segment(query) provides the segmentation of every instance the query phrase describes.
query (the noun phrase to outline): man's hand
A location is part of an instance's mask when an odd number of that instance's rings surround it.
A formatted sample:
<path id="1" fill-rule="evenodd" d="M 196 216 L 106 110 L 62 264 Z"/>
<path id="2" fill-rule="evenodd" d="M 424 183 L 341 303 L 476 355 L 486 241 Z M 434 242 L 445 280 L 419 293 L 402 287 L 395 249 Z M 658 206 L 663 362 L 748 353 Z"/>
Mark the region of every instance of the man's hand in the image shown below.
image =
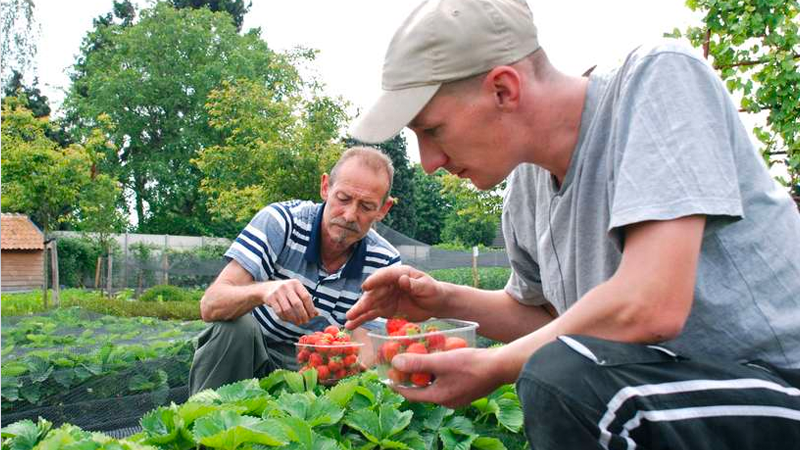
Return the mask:
<path id="1" fill-rule="evenodd" d="M 278 316 L 282 320 L 298 325 L 308 322 L 312 318 L 318 315 L 311 296 L 307 290 L 301 282 L 295 279 L 280 281 L 274 281 L 264 285 L 266 289 L 262 299 L 263 304 L 271 308 Z"/>
<path id="2" fill-rule="evenodd" d="M 442 303 L 445 296 L 445 289 L 444 285 L 423 272 L 406 265 L 386 267 L 378 270 L 365 280 L 362 286 L 363 293 L 360 299 L 346 314 L 348 320 L 345 325 L 347 329 L 352 330 L 364 323 L 377 317 L 391 318 L 397 315 L 403 315 L 409 320 L 417 322 L 423 321 L 433 316 L 443 307 Z"/>
<path id="3" fill-rule="evenodd" d="M 495 370 L 503 366 L 502 361 L 493 362 L 500 359 L 496 349 L 465 348 L 456 350 L 426 354 L 404 354 L 395 356 L 392 361 L 393 368 L 406 373 L 424 372 L 433 374 L 435 382 L 426 388 L 405 388 L 397 386 L 392 388 L 412 402 L 432 402 L 451 408 L 455 408 L 467 405 L 473 400 L 486 396 L 496 389 L 502 382 Z"/>

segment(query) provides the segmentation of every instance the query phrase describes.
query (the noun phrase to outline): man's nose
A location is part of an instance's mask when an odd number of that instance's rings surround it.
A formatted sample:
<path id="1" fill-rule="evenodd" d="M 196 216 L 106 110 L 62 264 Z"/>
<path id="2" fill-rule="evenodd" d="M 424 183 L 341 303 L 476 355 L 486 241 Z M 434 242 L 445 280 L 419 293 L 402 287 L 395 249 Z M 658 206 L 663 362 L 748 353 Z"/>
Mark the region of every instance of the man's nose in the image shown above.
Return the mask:
<path id="1" fill-rule="evenodd" d="M 358 208 L 358 203 L 354 201 L 349 204 L 345 206 L 342 216 L 345 221 L 349 223 L 355 222 L 357 218 Z"/>
<path id="2" fill-rule="evenodd" d="M 423 169 L 427 174 L 431 174 L 439 168 L 444 166 L 447 161 L 447 157 L 435 144 L 431 143 L 426 139 L 423 138 L 418 141 L 419 146 L 420 160 Z"/>

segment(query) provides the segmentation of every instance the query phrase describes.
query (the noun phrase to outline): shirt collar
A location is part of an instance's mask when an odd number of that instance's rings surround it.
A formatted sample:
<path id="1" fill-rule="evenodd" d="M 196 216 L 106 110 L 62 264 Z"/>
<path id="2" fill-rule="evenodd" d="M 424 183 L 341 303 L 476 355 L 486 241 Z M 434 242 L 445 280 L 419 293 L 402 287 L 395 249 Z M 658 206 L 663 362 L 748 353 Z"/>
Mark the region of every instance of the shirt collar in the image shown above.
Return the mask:
<path id="1" fill-rule="evenodd" d="M 317 209 L 304 258 L 307 262 L 316 264 L 318 267 L 322 267 L 321 256 L 321 224 L 325 205 L 324 201 Z M 355 247 L 350 257 L 341 271 L 342 277 L 347 278 L 356 278 L 362 276 L 366 253 L 366 246 L 365 239 L 362 239 L 355 243 Z"/>

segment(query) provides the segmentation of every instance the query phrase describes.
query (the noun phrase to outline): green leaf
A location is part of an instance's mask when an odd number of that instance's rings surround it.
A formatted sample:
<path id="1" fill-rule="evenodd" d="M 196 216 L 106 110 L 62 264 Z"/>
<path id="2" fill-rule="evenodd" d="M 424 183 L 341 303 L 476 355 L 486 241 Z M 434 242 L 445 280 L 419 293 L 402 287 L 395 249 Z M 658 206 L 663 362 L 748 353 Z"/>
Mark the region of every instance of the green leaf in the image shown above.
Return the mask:
<path id="1" fill-rule="evenodd" d="M 19 388 L 19 395 L 27 401 L 33 404 L 37 404 L 41 398 L 40 383 L 33 384 L 28 384 L 24 385 Z"/>
<path id="2" fill-rule="evenodd" d="M 335 403 L 326 397 L 318 397 L 312 402 L 306 419 L 312 427 L 321 426 L 333 425 L 339 422 L 344 415 L 344 409 L 340 407 Z"/>
<path id="3" fill-rule="evenodd" d="M 366 439 L 373 443 L 378 444 L 380 440 L 381 431 L 380 426 L 380 421 L 378 416 L 375 412 L 365 408 L 353 411 L 350 411 L 346 416 L 344 420 L 345 424 L 354 429 L 359 431 Z"/>
<path id="4" fill-rule="evenodd" d="M 326 392 L 325 396 L 341 407 L 345 407 L 349 402 L 355 393 L 358 384 L 358 380 L 353 380 L 343 381 L 338 383 Z M 307 371 L 306 373 L 311 371 Z"/>
<path id="5" fill-rule="evenodd" d="M 306 390 L 304 379 L 303 375 L 299 373 L 295 372 L 287 372 L 284 377 L 286 382 L 290 389 L 295 392 L 305 392 Z"/>
<path id="6" fill-rule="evenodd" d="M 516 399 L 500 398 L 497 402 L 499 410 L 497 414 L 498 423 L 510 431 L 515 433 L 519 432 L 522 428 L 524 420 L 524 416 L 519 401 Z"/>
<path id="7" fill-rule="evenodd" d="M 31 450 L 48 432 L 52 426 L 50 422 L 40 417 L 36 424 L 30 420 L 22 420 L 0 429 L 0 434 L 3 438 L 3 449 L 16 450 Z"/>
<path id="8" fill-rule="evenodd" d="M 279 369 L 272 372 L 266 377 L 262 378 L 259 382 L 261 388 L 268 392 L 272 392 L 272 389 L 286 382 L 285 377 L 290 371 L 283 369 Z"/>
<path id="9" fill-rule="evenodd" d="M 451 428 L 443 428 L 439 431 L 439 435 L 443 444 L 444 450 L 469 450 L 473 442 L 478 436 L 474 434 L 463 433 L 457 429 Z"/>
<path id="10" fill-rule="evenodd" d="M 387 405 L 385 404 L 380 407 L 379 417 L 380 415 L 381 438 L 389 438 L 404 430 L 409 424 L 413 415 L 413 411 L 405 411 L 401 412 L 392 405 Z"/>
<path id="11" fill-rule="evenodd" d="M 177 440 L 184 422 L 176 413 L 176 408 L 172 407 L 168 408 L 164 407 L 160 407 L 142 416 L 140 423 L 143 430 L 147 436 L 145 443 L 150 444 L 168 444 Z"/>
<path id="12" fill-rule="evenodd" d="M 29 371 L 28 374 L 32 382 L 40 383 L 45 381 L 52 373 L 54 369 L 50 363 L 42 358 L 37 356 L 30 356 L 27 362 Z"/>
<path id="13" fill-rule="evenodd" d="M 3 376 L 18 376 L 23 374 L 28 371 L 28 366 L 20 362 L 11 362 L 2 366 L 2 370 Z"/>
<path id="14" fill-rule="evenodd" d="M 505 446 L 500 440 L 496 438 L 484 437 L 477 437 L 472 443 L 472 447 L 481 450 L 508 450 Z"/>
<path id="15" fill-rule="evenodd" d="M 208 404 L 214 404 L 219 402 L 221 397 L 214 389 L 206 389 L 192 395 L 187 401 L 188 402 Z"/>
<path id="16" fill-rule="evenodd" d="M 261 444 L 271 446 L 280 446 L 288 443 L 283 426 L 277 421 L 270 419 L 263 420 L 248 416 L 242 416 L 232 411 L 216 411 L 207 416 L 199 418 L 195 421 L 194 430 L 195 441 L 205 446 L 219 448 L 225 450 L 234 450 L 244 443 Z"/>
<path id="17" fill-rule="evenodd" d="M 253 413 L 257 415 L 261 414 L 266 404 L 270 398 L 269 394 L 261 388 L 259 382 L 255 379 L 248 379 L 220 387 L 216 391 L 219 396 L 219 402 L 237 405 L 245 408 L 244 413 Z"/>

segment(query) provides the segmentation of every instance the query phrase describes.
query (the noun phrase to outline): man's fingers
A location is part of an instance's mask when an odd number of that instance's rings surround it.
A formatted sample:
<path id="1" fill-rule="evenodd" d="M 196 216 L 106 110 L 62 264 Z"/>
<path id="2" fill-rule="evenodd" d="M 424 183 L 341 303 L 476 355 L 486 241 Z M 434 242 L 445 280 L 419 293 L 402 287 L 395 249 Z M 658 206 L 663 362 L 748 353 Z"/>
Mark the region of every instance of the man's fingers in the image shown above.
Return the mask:
<path id="1" fill-rule="evenodd" d="M 289 292 L 287 297 L 287 299 L 290 304 L 291 310 L 293 314 L 297 321 L 295 324 L 301 324 L 307 322 L 310 318 L 307 313 L 305 305 L 303 301 L 296 292 Z"/>
<path id="2" fill-rule="evenodd" d="M 367 291 L 381 286 L 394 284 L 399 276 L 403 274 L 408 274 L 410 270 L 410 266 L 401 265 L 399 266 L 392 266 L 379 269 L 367 278 L 362 284 L 362 290 Z"/>

